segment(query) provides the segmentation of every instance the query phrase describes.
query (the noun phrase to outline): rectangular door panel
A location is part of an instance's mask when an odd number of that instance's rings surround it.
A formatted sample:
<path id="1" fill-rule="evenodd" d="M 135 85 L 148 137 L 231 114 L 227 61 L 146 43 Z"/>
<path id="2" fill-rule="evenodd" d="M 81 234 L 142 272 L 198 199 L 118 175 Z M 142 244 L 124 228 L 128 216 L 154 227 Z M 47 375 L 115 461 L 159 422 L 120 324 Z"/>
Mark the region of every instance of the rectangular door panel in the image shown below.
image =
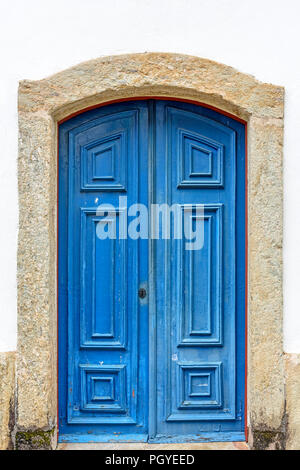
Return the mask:
<path id="1" fill-rule="evenodd" d="M 127 245 L 126 240 L 114 239 L 108 239 L 102 240 L 97 237 L 97 230 L 101 224 L 109 225 L 115 224 L 117 232 L 119 228 L 119 210 L 112 215 L 110 221 L 108 216 L 100 217 L 95 209 L 81 208 L 81 278 L 80 283 L 81 289 L 80 322 L 81 348 L 112 349 L 126 349 L 127 336 L 126 332 L 127 322 L 127 292 L 128 288 L 127 281 Z"/>
<path id="2" fill-rule="evenodd" d="M 205 204 L 205 214 L 199 217 L 193 214 L 193 205 L 181 205 L 185 217 L 191 217 L 194 224 L 203 223 L 204 246 L 198 250 L 189 250 L 185 248 L 187 242 L 184 238 L 176 248 L 178 265 L 175 270 L 176 283 L 179 287 L 179 296 L 177 300 L 180 338 L 178 342 L 178 346 L 222 345 L 222 279 L 223 275 L 222 264 L 222 234 L 223 204 Z"/>

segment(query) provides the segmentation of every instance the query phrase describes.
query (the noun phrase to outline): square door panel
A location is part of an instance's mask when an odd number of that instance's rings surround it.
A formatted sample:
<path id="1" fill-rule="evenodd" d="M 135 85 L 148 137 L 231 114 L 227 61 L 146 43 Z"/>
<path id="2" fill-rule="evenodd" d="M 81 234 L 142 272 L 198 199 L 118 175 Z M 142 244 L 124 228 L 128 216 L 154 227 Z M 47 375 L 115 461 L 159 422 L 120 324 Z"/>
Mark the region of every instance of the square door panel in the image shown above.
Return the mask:
<path id="1" fill-rule="evenodd" d="M 126 413 L 126 392 L 125 369 L 125 365 L 80 365 L 81 399 L 81 410 L 108 413 Z"/>
<path id="2" fill-rule="evenodd" d="M 126 191 L 127 158 L 126 151 L 126 132 L 125 131 L 103 138 L 81 147 L 81 190 L 95 190 Z"/>
<path id="3" fill-rule="evenodd" d="M 207 364 L 191 365 L 179 363 L 179 394 L 178 409 L 206 409 L 219 408 L 222 406 L 221 391 L 221 363 L 211 364 Z"/>
<path id="4" fill-rule="evenodd" d="M 179 361 L 171 365 L 174 376 L 167 400 L 167 414 L 166 421 L 173 422 L 207 421 L 216 419 L 221 421 L 235 419 L 235 393 L 230 396 L 224 392 L 224 381 L 228 376 L 228 370 L 224 371 L 223 362 L 205 362 Z"/>
<path id="5" fill-rule="evenodd" d="M 190 133 L 182 129 L 178 129 L 178 180 L 178 188 L 217 187 L 223 187 L 223 166 L 224 152 L 223 145 L 213 140 L 195 133 Z"/>
<path id="6" fill-rule="evenodd" d="M 123 112 L 106 115 L 89 123 L 82 125 L 79 132 L 77 130 L 70 132 L 69 141 L 71 152 L 74 152 L 76 168 L 78 164 L 80 180 L 80 192 L 99 191 L 118 191 L 122 192 L 127 191 L 128 161 L 133 161 L 137 156 L 138 126 L 138 110 L 129 110 Z M 132 174 L 132 167 L 130 171 Z"/>

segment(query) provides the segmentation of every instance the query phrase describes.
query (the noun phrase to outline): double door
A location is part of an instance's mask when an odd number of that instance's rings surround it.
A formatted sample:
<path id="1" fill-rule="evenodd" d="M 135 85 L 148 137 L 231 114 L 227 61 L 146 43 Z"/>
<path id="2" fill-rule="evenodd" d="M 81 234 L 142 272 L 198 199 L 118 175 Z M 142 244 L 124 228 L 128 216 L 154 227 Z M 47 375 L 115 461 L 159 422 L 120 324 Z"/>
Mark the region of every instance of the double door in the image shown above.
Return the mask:
<path id="1" fill-rule="evenodd" d="M 108 105 L 77 115 L 59 126 L 59 260 L 58 275 L 59 297 L 59 425 L 61 441 L 141 441 L 176 442 L 194 440 L 244 440 L 245 343 L 245 129 L 243 124 L 208 108 L 183 102 L 156 100 L 139 100 Z"/>

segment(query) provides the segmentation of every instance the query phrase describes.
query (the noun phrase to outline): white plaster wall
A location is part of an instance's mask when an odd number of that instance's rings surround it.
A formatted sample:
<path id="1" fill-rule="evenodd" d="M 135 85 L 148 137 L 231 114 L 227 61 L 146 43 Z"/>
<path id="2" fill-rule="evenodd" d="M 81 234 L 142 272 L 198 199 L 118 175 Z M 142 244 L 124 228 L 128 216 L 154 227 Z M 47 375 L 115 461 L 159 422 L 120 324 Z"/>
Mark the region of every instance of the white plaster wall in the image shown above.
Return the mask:
<path id="1" fill-rule="evenodd" d="M 20 79 L 39 79 L 81 62 L 98 56 L 133 52 L 156 51 L 185 53 L 212 59 L 235 67 L 243 72 L 253 74 L 260 80 L 286 86 L 285 147 L 285 205 L 284 280 L 285 290 L 284 311 L 286 352 L 300 352 L 300 177 L 300 55 L 299 0 L 72 0 L 0 0 L 0 56 L 1 60 L 0 89 L 0 199 L 1 220 L 0 241 L 0 351 L 14 350 L 16 346 L 16 253 L 18 214 L 16 161 L 17 157 L 17 86 Z"/>

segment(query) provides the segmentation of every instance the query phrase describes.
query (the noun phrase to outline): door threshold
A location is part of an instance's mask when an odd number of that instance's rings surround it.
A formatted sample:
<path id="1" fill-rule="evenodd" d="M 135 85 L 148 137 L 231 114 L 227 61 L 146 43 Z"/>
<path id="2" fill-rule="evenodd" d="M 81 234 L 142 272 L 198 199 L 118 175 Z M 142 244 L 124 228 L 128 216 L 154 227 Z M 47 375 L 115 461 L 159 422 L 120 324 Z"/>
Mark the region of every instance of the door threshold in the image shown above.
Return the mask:
<path id="1" fill-rule="evenodd" d="M 115 434 L 60 434 L 58 440 L 59 444 L 96 444 L 121 445 L 126 444 L 131 445 L 137 443 L 152 445 L 174 445 L 175 447 L 179 445 L 197 445 L 201 443 L 217 443 L 236 442 L 245 443 L 245 437 L 244 433 L 233 432 L 231 433 L 204 433 L 200 435 L 190 435 L 166 436 L 158 435 L 151 439 L 147 434 Z"/>
<path id="2" fill-rule="evenodd" d="M 105 443 L 101 442 L 95 443 L 62 443 L 58 444 L 57 450 L 86 450 L 117 451 L 129 451 L 135 450 L 139 451 L 170 450 L 178 451 L 179 450 L 183 451 L 188 450 L 192 451 L 211 450 L 221 451 L 230 450 L 228 451 L 237 450 L 249 450 L 248 444 L 245 442 L 217 442 L 179 443 L 159 444 L 138 442 L 122 443 L 118 442 L 112 443 Z"/>
<path id="3" fill-rule="evenodd" d="M 184 435 L 170 436 L 158 435 L 153 438 L 149 438 L 148 443 L 159 443 L 163 444 L 168 443 L 187 443 L 210 442 L 245 442 L 245 434 L 242 432 L 213 432 L 209 433 L 201 433 L 201 435 Z"/>
<path id="4" fill-rule="evenodd" d="M 105 434 L 75 433 L 73 434 L 59 434 L 58 441 L 60 443 L 69 443 L 73 444 L 78 443 L 86 443 L 90 444 L 95 443 L 112 443 L 116 442 L 121 443 L 132 443 L 139 442 L 146 443 L 148 440 L 148 434 L 123 434 L 119 433 L 109 434 L 110 433 Z"/>

